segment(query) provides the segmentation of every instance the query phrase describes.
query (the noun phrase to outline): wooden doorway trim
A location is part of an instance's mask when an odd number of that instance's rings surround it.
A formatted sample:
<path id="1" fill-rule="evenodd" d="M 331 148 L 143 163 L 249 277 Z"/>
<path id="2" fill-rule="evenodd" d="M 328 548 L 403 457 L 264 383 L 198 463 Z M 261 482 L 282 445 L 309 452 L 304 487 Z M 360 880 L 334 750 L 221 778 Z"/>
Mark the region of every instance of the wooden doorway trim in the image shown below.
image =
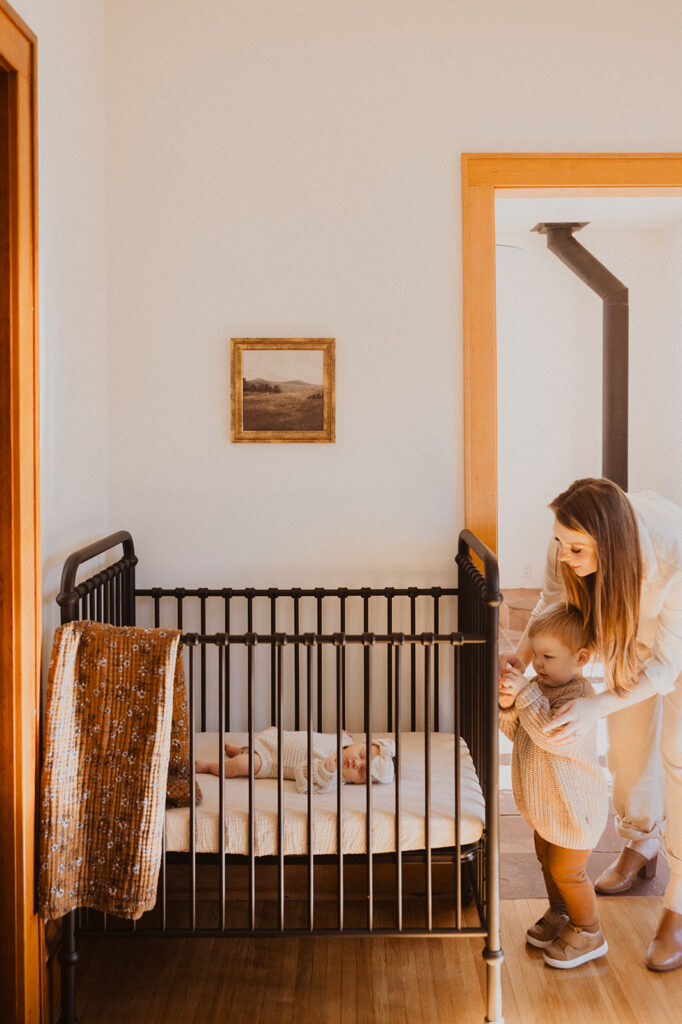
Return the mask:
<path id="1" fill-rule="evenodd" d="M 36 37 L 4 0 L 0 0 L 0 153 L 3 165 L 0 181 L 0 469 L 0 876 L 2 887 L 0 911 L 0 1020 L 38 1024 L 43 1014 L 43 931 L 35 912 L 35 826 L 39 724 L 41 603 L 40 560 L 37 290 L 36 153 Z"/>
<path id="2" fill-rule="evenodd" d="M 682 187 L 682 154 L 468 154 L 462 156 L 463 224 L 464 399 L 465 485 L 465 522 L 493 551 L 497 550 L 498 488 L 497 425 L 497 373 L 495 259 L 495 195 L 497 190 L 582 188 L 606 194 L 625 191 L 631 194 L 643 189 L 659 191 Z"/>

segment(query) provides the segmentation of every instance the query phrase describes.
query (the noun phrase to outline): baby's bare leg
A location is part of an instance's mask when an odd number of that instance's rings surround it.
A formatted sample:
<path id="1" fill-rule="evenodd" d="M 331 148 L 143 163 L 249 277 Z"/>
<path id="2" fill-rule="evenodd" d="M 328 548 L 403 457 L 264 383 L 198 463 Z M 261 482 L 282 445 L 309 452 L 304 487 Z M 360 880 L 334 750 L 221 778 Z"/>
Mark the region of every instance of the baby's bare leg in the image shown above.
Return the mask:
<path id="1" fill-rule="evenodd" d="M 239 753 L 235 756 L 227 757 L 225 761 L 225 778 L 248 777 L 249 771 L 249 757 L 248 753 Z M 212 774 L 219 777 L 220 771 L 218 762 L 206 762 L 197 760 L 195 763 L 195 769 L 197 773 Z M 262 762 L 260 755 L 254 751 L 254 775 L 256 775 L 261 768 Z"/>

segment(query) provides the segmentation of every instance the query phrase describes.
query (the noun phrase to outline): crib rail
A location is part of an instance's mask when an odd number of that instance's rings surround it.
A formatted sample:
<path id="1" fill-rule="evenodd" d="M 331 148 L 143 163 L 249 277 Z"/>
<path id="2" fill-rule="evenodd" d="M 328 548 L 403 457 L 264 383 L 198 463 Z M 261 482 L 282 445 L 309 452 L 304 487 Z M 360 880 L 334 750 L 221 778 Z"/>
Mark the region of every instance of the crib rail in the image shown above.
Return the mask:
<path id="1" fill-rule="evenodd" d="M 456 624 L 456 588 L 431 587 L 387 588 L 155 588 L 136 589 L 138 604 L 138 624 L 187 630 L 190 620 L 197 635 L 258 635 L 265 643 L 265 637 L 282 634 L 296 636 L 370 635 L 371 624 L 382 620 L 385 636 L 399 632 L 413 636 L 417 634 L 419 621 L 427 620 L 431 632 L 439 634 L 444 623 Z M 305 699 L 301 687 L 301 661 L 296 648 L 293 669 L 293 729 L 302 728 Z M 316 654 L 316 728 L 322 732 L 324 711 L 323 689 L 324 683 L 323 646 L 318 644 Z M 201 730 L 205 732 L 208 717 L 207 696 L 207 651 L 201 653 L 198 719 Z M 417 727 L 417 678 L 415 657 L 412 653 L 410 669 L 411 695 L 409 709 L 413 731 Z M 434 667 L 434 728 L 439 731 L 441 714 L 439 656 L 436 648 Z M 389 660 L 386 667 L 386 730 L 393 729 L 392 667 Z M 270 665 L 270 719 L 276 722 L 275 666 L 273 652 Z M 229 665 L 227 671 L 227 729 L 232 728 Z M 342 695 L 342 722 L 347 722 L 346 691 Z M 233 628 L 238 621 L 243 630 Z"/>
<path id="2" fill-rule="evenodd" d="M 61 610 L 61 623 L 65 623 L 80 619 L 108 622 L 114 625 L 135 625 L 135 567 L 137 563 L 132 536 L 126 531 L 120 531 L 76 551 L 68 557 L 63 567 L 60 589 L 57 600 Z M 115 549 L 120 544 L 123 548 L 123 555 L 115 562 L 80 583 L 76 583 L 78 572 L 82 565 Z"/>

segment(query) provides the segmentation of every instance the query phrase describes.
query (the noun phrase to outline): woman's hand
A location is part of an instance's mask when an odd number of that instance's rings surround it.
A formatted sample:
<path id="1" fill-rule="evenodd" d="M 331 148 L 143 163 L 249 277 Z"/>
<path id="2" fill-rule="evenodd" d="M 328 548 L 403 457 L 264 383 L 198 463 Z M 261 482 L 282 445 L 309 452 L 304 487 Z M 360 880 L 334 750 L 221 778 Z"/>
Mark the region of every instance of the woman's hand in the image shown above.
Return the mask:
<path id="1" fill-rule="evenodd" d="M 590 697 L 578 698 L 562 706 L 549 723 L 543 727 L 543 731 L 551 736 L 552 741 L 561 744 L 571 744 L 585 737 L 596 725 L 602 715 L 601 707 L 597 695 Z"/>

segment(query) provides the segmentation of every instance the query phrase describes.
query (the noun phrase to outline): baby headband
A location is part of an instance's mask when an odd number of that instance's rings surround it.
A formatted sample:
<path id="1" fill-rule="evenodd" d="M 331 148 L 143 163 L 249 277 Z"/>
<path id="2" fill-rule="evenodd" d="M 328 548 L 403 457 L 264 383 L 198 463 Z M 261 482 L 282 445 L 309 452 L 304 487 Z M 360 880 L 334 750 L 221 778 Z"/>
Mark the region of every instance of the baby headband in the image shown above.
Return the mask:
<path id="1" fill-rule="evenodd" d="M 382 783 L 391 783 L 394 779 L 394 768 L 395 744 L 392 739 L 373 739 L 372 741 L 379 749 L 379 754 L 372 759 L 371 768 L 371 773 L 373 780 Z"/>

